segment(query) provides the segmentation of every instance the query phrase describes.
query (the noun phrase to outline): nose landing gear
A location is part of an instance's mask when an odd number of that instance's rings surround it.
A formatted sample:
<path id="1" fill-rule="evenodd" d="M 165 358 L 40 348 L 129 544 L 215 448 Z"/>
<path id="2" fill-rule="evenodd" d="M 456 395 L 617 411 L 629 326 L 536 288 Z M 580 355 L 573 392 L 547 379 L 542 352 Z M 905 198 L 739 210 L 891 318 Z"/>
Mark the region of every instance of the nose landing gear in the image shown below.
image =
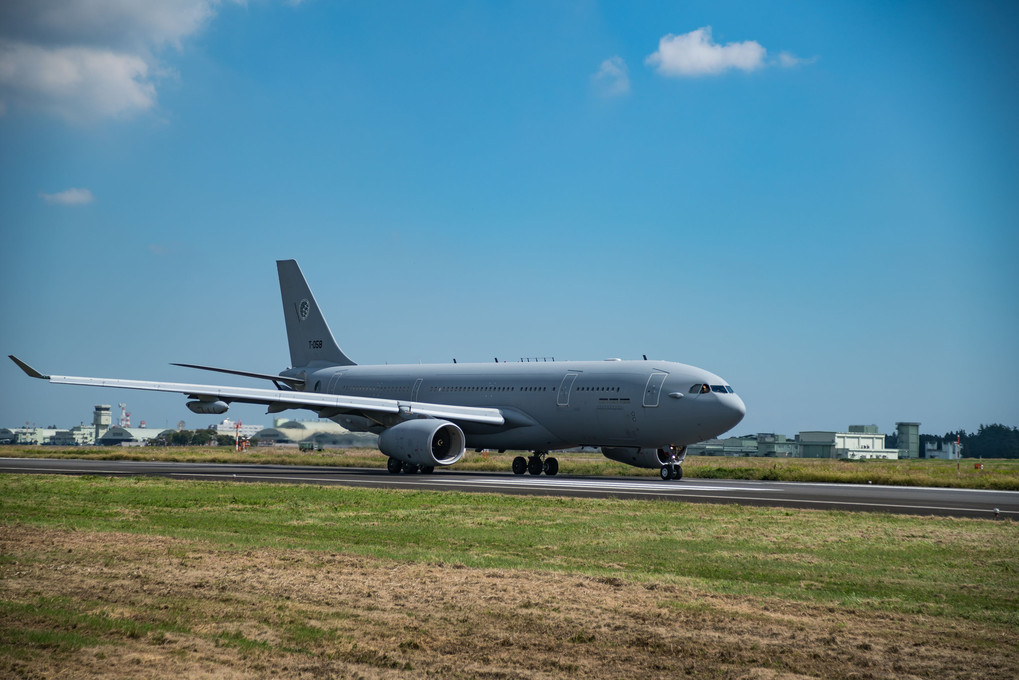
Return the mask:
<path id="1" fill-rule="evenodd" d="M 682 464 L 686 456 L 686 446 L 680 447 L 670 446 L 668 450 L 659 450 L 660 459 L 663 454 L 667 454 L 667 458 L 663 463 L 660 469 L 660 476 L 662 480 L 681 480 L 683 476 Z"/>
<path id="2" fill-rule="evenodd" d="M 530 457 L 526 459 L 522 456 L 515 457 L 512 464 L 512 470 L 515 475 L 522 475 L 526 472 L 534 476 L 540 475 L 543 471 L 548 476 L 555 476 L 558 472 L 559 467 L 557 459 L 553 457 L 547 457 L 547 452 L 539 451 L 535 451 Z"/>

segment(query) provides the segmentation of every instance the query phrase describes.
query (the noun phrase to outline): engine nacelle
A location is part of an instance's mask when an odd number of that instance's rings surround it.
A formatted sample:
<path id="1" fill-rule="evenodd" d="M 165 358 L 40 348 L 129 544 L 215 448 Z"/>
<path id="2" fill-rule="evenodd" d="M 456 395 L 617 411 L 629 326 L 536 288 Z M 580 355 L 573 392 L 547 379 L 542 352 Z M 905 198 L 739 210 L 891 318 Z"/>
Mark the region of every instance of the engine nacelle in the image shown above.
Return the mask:
<path id="1" fill-rule="evenodd" d="M 387 429 L 379 436 L 378 446 L 381 451 L 388 456 L 404 462 L 426 467 L 451 465 L 461 460 L 465 452 L 466 443 L 463 431 L 455 424 L 447 421 L 435 419 L 417 419 L 403 422 Z"/>
<path id="2" fill-rule="evenodd" d="M 670 462 L 682 462 L 681 458 L 674 457 L 674 452 L 668 449 L 630 448 L 620 447 L 602 447 L 603 455 L 611 460 L 637 467 L 657 469 Z"/>
<path id="3" fill-rule="evenodd" d="M 226 412 L 229 408 L 229 404 L 221 400 L 207 401 L 198 400 L 187 402 L 186 405 L 192 412 L 199 414 L 221 414 Z"/>

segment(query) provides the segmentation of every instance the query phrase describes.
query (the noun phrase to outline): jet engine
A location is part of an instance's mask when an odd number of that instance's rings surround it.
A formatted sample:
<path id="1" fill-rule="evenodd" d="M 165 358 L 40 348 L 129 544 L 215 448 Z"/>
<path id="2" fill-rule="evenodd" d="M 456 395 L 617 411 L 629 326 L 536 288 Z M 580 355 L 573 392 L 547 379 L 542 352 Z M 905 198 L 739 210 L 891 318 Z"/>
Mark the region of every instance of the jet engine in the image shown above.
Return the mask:
<path id="1" fill-rule="evenodd" d="M 221 414 L 226 412 L 229 407 L 228 403 L 221 400 L 207 401 L 201 400 L 187 402 L 186 405 L 190 410 L 198 414 Z"/>
<path id="2" fill-rule="evenodd" d="M 405 421 L 387 429 L 379 436 L 378 447 L 385 455 L 404 462 L 424 467 L 453 465 L 461 459 L 465 453 L 466 443 L 464 433 L 456 424 L 443 420 L 426 418 Z"/>
<path id="3" fill-rule="evenodd" d="M 633 448 L 615 447 L 602 447 L 602 454 L 611 460 L 637 467 L 658 469 L 672 461 L 673 462 L 673 453 L 666 449 Z"/>

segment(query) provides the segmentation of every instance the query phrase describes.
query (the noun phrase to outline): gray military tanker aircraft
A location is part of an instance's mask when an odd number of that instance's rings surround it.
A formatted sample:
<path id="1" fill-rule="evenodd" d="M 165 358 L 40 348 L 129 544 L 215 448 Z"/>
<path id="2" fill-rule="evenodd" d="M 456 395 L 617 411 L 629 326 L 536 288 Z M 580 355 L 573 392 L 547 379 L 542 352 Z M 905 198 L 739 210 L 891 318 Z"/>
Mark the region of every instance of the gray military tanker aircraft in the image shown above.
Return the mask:
<path id="1" fill-rule="evenodd" d="M 357 365 L 339 348 L 296 261 L 287 259 L 277 264 L 292 366 L 276 375 L 189 364 L 175 365 L 271 381 L 276 389 L 45 375 L 10 354 L 10 358 L 30 376 L 56 383 L 180 393 L 188 396 L 187 408 L 198 414 L 223 414 L 233 402 L 267 405 L 269 414 L 291 409 L 308 409 L 351 430 L 377 433 L 391 473 L 432 472 L 436 466 L 450 466 L 461 460 L 467 448 L 531 451 L 529 458 L 515 457 L 512 466 L 514 474 L 556 475 L 559 465 L 547 452 L 583 446 L 599 447 L 607 458 L 638 467 L 659 469 L 662 479 L 680 479 L 687 445 L 720 435 L 738 424 L 745 414 L 745 405 L 723 378 L 699 368 L 667 361 L 614 359 L 583 362 L 506 362 L 436 365 Z"/>

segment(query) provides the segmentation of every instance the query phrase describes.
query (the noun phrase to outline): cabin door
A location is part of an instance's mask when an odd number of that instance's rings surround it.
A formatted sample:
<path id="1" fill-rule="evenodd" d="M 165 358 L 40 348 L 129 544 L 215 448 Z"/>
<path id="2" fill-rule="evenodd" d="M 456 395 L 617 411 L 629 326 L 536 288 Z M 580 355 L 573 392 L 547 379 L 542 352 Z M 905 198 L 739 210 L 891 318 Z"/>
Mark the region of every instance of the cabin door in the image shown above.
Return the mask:
<path id="1" fill-rule="evenodd" d="M 643 403 L 644 407 L 656 407 L 659 405 L 660 395 L 663 383 L 668 374 L 661 372 L 654 372 L 649 378 L 645 389 Z"/>
<path id="2" fill-rule="evenodd" d="M 338 391 L 338 386 L 345 372 L 346 371 L 340 371 L 332 376 L 329 380 L 326 389 L 326 394 L 336 394 Z"/>
<path id="3" fill-rule="evenodd" d="M 559 388 L 557 399 L 557 405 L 561 407 L 569 406 L 570 395 L 574 382 L 578 376 L 578 373 L 570 372 L 565 375 Z"/>

